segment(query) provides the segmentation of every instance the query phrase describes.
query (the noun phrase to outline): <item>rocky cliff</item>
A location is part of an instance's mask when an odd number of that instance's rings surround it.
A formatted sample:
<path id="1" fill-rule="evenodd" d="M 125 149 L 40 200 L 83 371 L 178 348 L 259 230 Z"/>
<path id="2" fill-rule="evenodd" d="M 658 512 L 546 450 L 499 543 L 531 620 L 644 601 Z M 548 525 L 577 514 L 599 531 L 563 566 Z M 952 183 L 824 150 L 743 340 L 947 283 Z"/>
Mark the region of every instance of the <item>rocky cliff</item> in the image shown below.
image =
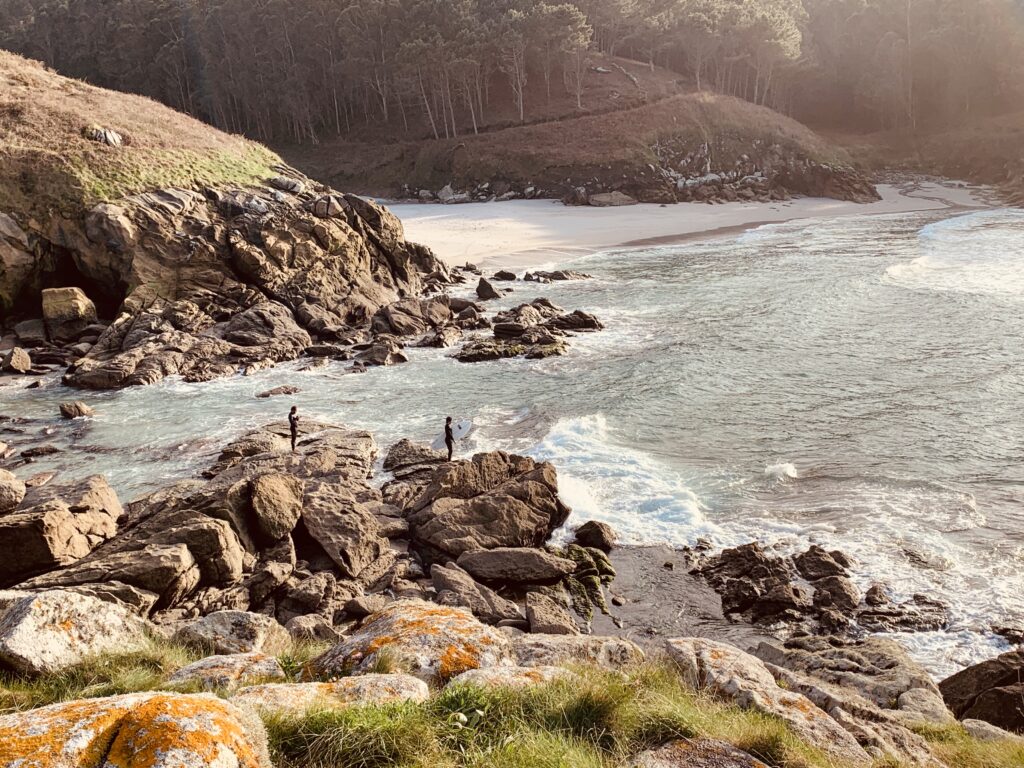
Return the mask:
<path id="1" fill-rule="evenodd" d="M 313 343 L 342 341 L 353 329 L 366 326 L 378 309 L 397 300 L 418 295 L 448 280 L 446 270 L 426 248 L 405 242 L 400 222 L 380 205 L 313 183 L 258 145 L 220 133 L 147 100 L 113 93 L 65 79 L 17 57 L 0 53 L 0 125 L 8 139 L 0 145 L 0 313 L 8 344 L 32 348 L 34 362 L 71 364 L 65 381 L 81 388 L 109 388 L 150 383 L 176 373 L 194 382 L 295 358 Z"/>

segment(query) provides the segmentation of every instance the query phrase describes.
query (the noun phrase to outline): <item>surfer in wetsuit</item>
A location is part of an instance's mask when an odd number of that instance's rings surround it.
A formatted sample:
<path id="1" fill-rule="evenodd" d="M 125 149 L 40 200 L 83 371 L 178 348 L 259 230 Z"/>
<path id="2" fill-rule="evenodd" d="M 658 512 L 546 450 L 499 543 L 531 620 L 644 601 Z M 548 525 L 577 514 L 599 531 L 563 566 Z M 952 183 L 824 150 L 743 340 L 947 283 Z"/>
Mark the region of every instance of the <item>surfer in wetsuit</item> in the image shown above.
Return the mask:
<path id="1" fill-rule="evenodd" d="M 453 457 L 454 443 L 454 438 L 452 426 L 452 417 L 448 416 L 446 420 L 445 427 L 445 442 L 448 452 L 448 461 L 451 462 Z"/>
<path id="2" fill-rule="evenodd" d="M 299 417 L 296 406 L 292 406 L 288 418 L 291 436 L 291 448 L 293 453 L 295 452 L 298 433 Z"/>

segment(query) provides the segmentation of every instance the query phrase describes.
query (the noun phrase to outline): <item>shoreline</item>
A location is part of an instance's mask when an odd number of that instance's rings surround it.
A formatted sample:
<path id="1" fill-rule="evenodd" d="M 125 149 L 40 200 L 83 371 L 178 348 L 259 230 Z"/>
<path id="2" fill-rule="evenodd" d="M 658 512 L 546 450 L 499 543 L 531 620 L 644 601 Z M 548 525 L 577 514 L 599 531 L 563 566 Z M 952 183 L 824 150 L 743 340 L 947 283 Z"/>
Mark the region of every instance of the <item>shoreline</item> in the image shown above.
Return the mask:
<path id="1" fill-rule="evenodd" d="M 995 206 L 986 187 L 930 180 L 909 179 L 903 182 L 883 184 L 878 187 L 883 199 L 875 203 L 861 204 L 822 198 L 801 198 L 775 203 L 731 203 L 723 204 L 681 203 L 673 205 L 641 204 L 616 208 L 569 207 L 552 200 L 522 200 L 451 205 L 388 202 L 388 207 L 402 220 L 408 240 L 429 243 L 437 255 L 452 267 L 471 262 L 484 269 L 536 269 L 556 263 L 563 264 L 604 250 L 652 247 L 725 237 L 769 225 L 805 220 L 936 211 L 970 211 Z"/>

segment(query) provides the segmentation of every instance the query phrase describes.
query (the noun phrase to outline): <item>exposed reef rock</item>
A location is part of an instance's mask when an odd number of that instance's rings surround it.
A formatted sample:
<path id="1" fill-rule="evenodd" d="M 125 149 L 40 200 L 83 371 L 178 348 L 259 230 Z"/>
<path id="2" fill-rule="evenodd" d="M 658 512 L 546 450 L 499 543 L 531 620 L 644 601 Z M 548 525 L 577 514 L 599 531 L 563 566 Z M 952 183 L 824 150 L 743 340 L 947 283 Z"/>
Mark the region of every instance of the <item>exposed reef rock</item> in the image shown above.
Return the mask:
<path id="1" fill-rule="evenodd" d="M 99 204 L 77 217 L 21 220 L 0 211 L 8 225 L 0 233 L 0 300 L 16 342 L 32 349 L 35 360 L 70 366 L 64 382 L 80 388 L 105 389 L 152 383 L 173 374 L 194 382 L 266 367 L 296 358 L 316 343 L 351 343 L 351 331 L 368 327 L 379 309 L 450 282 L 448 271 L 428 249 L 405 241 L 401 222 L 383 207 L 355 196 L 331 192 L 288 170 L 289 190 L 249 187 L 167 188 Z M 19 347 L 4 356 L 4 369 L 17 373 L 33 372 L 33 359 Z M 40 290 L 39 286 L 63 279 L 83 285 Z M 328 192 L 334 204 L 325 213 L 317 203 Z M 97 307 L 108 313 L 107 320 L 98 319 Z M 398 318 L 396 308 L 384 317 Z M 30 315 L 41 311 L 41 322 Z"/>

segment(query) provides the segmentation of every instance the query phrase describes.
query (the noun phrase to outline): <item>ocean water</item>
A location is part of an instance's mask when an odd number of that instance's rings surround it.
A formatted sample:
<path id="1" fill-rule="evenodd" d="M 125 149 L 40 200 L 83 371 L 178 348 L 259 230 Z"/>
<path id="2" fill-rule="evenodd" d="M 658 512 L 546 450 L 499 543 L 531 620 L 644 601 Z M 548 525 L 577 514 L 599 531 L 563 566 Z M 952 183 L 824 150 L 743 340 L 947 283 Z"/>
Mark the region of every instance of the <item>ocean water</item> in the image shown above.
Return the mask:
<path id="1" fill-rule="evenodd" d="M 411 364 L 351 376 L 341 363 L 304 373 L 291 363 L 256 375 L 196 385 L 170 380 L 149 388 L 83 395 L 99 412 L 90 422 L 67 424 L 54 417 L 57 403 L 74 395 L 52 380 L 40 391 L 0 386 L 0 413 L 46 419 L 47 440 L 70 450 L 31 466 L 32 472 L 58 466 L 65 477 L 103 471 L 126 500 L 203 467 L 227 440 L 299 406 L 304 416 L 369 428 L 383 448 L 402 437 L 429 441 L 440 432 L 446 414 L 471 418 L 477 426 L 460 451 L 509 449 L 554 462 L 575 523 L 588 519 L 607 520 L 630 543 L 692 544 L 707 538 L 718 548 L 758 540 L 783 553 L 814 543 L 843 549 L 856 559 L 855 578 L 862 587 L 882 580 L 902 599 L 921 591 L 949 603 L 954 621 L 950 631 L 902 636 L 901 640 L 938 678 L 1008 648 L 989 627 L 1024 614 L 1024 213 L 1006 209 L 967 213 L 901 214 L 773 225 L 712 241 L 599 253 L 571 262 L 595 279 L 547 286 L 518 283 L 506 306 L 544 294 L 565 308 L 591 310 L 607 324 L 606 332 L 578 337 L 569 356 L 551 360 L 460 365 L 441 350 L 410 350 Z M 254 394 L 287 383 L 303 389 L 296 397 L 258 400 Z"/>

